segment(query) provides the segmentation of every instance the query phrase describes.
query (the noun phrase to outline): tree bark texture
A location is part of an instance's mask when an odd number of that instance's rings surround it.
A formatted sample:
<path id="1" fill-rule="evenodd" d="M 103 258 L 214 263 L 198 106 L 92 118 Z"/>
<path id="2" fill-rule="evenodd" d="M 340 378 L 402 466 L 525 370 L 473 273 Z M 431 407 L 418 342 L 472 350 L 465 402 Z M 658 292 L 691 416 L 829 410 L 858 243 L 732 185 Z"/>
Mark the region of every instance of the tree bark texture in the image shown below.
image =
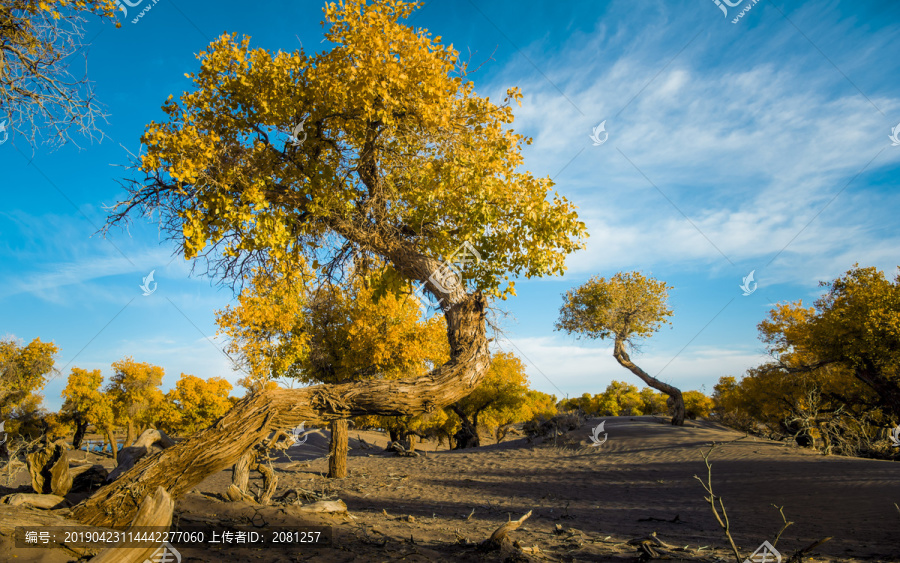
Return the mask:
<path id="1" fill-rule="evenodd" d="M 678 426 L 683 426 L 685 415 L 685 408 L 682 393 L 679 389 L 671 385 L 665 383 L 651 376 L 638 366 L 632 362 L 626 350 L 624 337 L 617 337 L 614 346 L 614 356 L 618 363 L 629 370 L 643 381 L 647 385 L 669 396 L 667 403 L 673 412 L 671 424 Z"/>
<path id="2" fill-rule="evenodd" d="M 174 501 L 160 486 L 154 493 L 147 496 L 144 500 L 130 525 L 131 530 L 146 527 L 168 529 L 172 523 L 174 507 Z M 161 548 L 160 544 L 143 547 L 124 547 L 118 546 L 105 549 L 92 559 L 92 563 L 141 563 L 146 560 L 155 561 L 165 560 L 174 562 L 174 559 L 162 559 L 153 556 Z"/>
<path id="3" fill-rule="evenodd" d="M 69 472 L 69 468 L 67 450 L 68 446 L 61 441 L 46 445 L 43 449 L 26 455 L 27 462 L 33 489 L 38 494 L 52 494 L 64 497 L 72 487 L 72 478 Z"/>
<path id="4" fill-rule="evenodd" d="M 348 442 L 348 419 L 332 420 L 330 424 L 331 436 L 329 451 L 329 465 L 328 478 L 345 478 L 347 475 L 347 462 L 349 445 Z"/>

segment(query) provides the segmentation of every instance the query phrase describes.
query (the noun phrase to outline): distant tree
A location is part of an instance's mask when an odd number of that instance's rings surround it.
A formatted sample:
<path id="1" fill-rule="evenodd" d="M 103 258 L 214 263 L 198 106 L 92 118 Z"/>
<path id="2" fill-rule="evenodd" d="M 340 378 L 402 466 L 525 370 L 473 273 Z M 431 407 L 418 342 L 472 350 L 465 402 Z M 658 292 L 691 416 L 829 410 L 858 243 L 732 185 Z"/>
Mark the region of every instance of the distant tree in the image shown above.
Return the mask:
<path id="1" fill-rule="evenodd" d="M 91 412 L 104 407 L 103 394 L 101 388 L 103 377 L 99 369 L 89 371 L 76 367 L 72 367 L 66 386 L 60 395 L 65 399 L 60 412 L 65 418 L 72 421 L 74 427 L 73 448 L 79 449 L 88 427 L 92 423 L 96 424 L 98 417 L 96 413 Z"/>
<path id="2" fill-rule="evenodd" d="M 759 326 L 761 339 L 768 345 L 769 352 L 781 367 L 793 373 L 812 370 L 827 365 L 844 366 L 858 380 L 866 385 L 876 394 L 879 405 L 896 419 L 900 419 L 900 300 L 900 275 L 892 283 L 876 268 L 855 266 L 843 276 L 821 286 L 828 288 L 828 292 L 815 302 L 815 308 L 804 309 L 801 302 L 777 305 Z"/>
<path id="3" fill-rule="evenodd" d="M 707 418 L 710 414 L 714 406 L 713 400 L 699 391 L 691 390 L 683 393 L 685 404 L 686 416 L 693 420 L 699 418 Z"/>
<path id="4" fill-rule="evenodd" d="M 640 391 L 641 403 L 642 403 L 641 410 L 642 414 L 646 415 L 650 415 L 667 412 L 666 395 L 655 391 L 652 388 L 646 387 Z"/>
<path id="5" fill-rule="evenodd" d="M 608 280 L 602 277 L 593 277 L 580 287 L 567 291 L 555 329 L 593 339 L 614 339 L 613 354 L 619 364 L 628 369 L 649 386 L 668 395 L 673 413 L 672 425 L 683 425 L 685 413 L 683 397 L 680 390 L 649 375 L 632 361 L 627 351 L 629 347 L 633 348 L 637 339 L 650 336 L 664 324 L 669 324 L 667 318 L 673 314 L 667 303 L 669 286 L 665 283 L 645 276 L 637 272 L 616 274 Z"/>
<path id="6" fill-rule="evenodd" d="M 94 14 L 103 19 L 113 19 L 117 9 L 115 0 L 3 0 L 0 5 L 0 114 L 0 125 L 6 132 L 0 132 L 0 138 L 12 131 L 21 132 L 33 147 L 44 130 L 52 143 L 62 143 L 71 139 L 69 131 L 74 128 L 91 137 L 98 131 L 96 121 L 105 117 L 94 97 L 87 77 L 76 78 L 69 73 L 68 66 L 71 59 L 86 46 L 81 41 L 83 34 L 84 14 Z"/>
<path id="7" fill-rule="evenodd" d="M 528 383 L 525 366 L 517 356 L 510 352 L 493 353 L 490 369 L 484 379 L 470 395 L 451 405 L 448 409 L 458 416 L 462 426 L 455 437 L 456 449 L 480 446 L 479 427 L 481 423 L 498 425 L 527 420 L 527 411 L 522 410 L 527 401 Z"/>
<path id="8" fill-rule="evenodd" d="M 600 397 L 600 405 L 615 405 L 615 413 L 601 413 L 608 416 L 631 416 L 643 414 L 643 401 L 637 387 L 631 384 L 614 380 L 607 387 Z"/>
<path id="9" fill-rule="evenodd" d="M 27 404 L 34 403 L 34 409 L 24 409 L 30 412 L 40 406 L 40 398 L 38 393 L 46 383 L 46 376 L 53 370 L 55 354 L 60 350 L 51 342 L 43 342 L 37 337 L 24 347 L 19 340 L 11 336 L 0 338 L 0 420 L 7 421 L 5 428 L 7 433 L 16 431 L 16 414 L 17 409 L 21 409 Z M 5 441 L 0 447 L 0 455 L 7 457 L 8 453 Z"/>
<path id="10" fill-rule="evenodd" d="M 552 417 L 558 413 L 556 396 L 531 389 L 526 391 L 525 400 L 525 404 L 529 411 L 531 418 L 542 416 L 548 418 Z"/>
<path id="11" fill-rule="evenodd" d="M 112 364 L 113 375 L 105 391 L 112 400 L 117 420 L 123 421 L 127 428 L 127 433 L 124 446 L 130 446 L 139 434 L 155 420 L 156 414 L 152 407 L 159 404 L 164 400 L 160 387 L 164 373 L 163 368 L 144 362 L 136 362 L 129 356 Z"/>
<path id="12" fill-rule="evenodd" d="M 233 386 L 223 378 L 213 377 L 205 380 L 196 376 L 182 373 L 174 388 L 165 394 L 163 414 L 158 415 L 160 423 L 169 430 L 189 435 L 208 426 L 228 411 L 233 406 L 228 396 Z"/>

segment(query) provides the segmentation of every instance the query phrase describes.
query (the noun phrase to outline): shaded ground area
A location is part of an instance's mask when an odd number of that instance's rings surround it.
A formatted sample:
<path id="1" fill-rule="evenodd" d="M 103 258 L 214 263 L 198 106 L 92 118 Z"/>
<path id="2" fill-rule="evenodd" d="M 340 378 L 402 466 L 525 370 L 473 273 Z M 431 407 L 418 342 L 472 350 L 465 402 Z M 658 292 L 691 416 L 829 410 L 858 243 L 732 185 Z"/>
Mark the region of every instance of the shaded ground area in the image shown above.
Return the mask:
<path id="1" fill-rule="evenodd" d="M 720 443 L 711 456 L 714 492 L 724 498 L 734 537 L 745 558 L 765 540 L 772 541 L 783 524 L 776 504 L 793 523 L 776 546 L 785 556 L 826 536 L 833 537 L 804 561 L 900 561 L 897 537 L 900 521 L 900 463 L 825 456 L 789 445 L 747 436 L 708 422 L 689 422 L 686 428 L 674 428 L 653 417 L 607 417 L 607 442 L 592 448 L 589 437 L 599 418 L 564 436 L 531 445 L 521 438 L 468 451 L 435 451 L 433 442 L 419 446 L 420 457 L 399 457 L 382 453 L 388 439 L 379 433 L 351 431 L 350 476 L 340 480 L 326 480 L 327 433 L 319 430 L 272 462 L 280 478 L 276 498 L 290 490 L 344 500 L 349 508 L 349 516 L 301 516 L 293 505 L 262 507 L 221 501 L 232 476 L 230 469 L 210 477 L 176 504 L 176 517 L 184 524 L 250 523 L 259 527 L 326 523 L 335 527 L 335 547 L 315 549 L 180 549 L 184 561 L 502 561 L 504 555 L 479 553 L 474 546 L 504 522 L 534 511 L 521 528 L 509 534 L 537 561 L 637 561 L 638 550 L 626 542 L 656 532 L 662 541 L 688 550 L 671 553 L 678 561 L 734 561 L 694 476 L 707 477 L 700 451 L 713 442 Z M 13 549 L 5 537 L 0 548 L 2 561 L 72 561 L 75 557 L 60 550 Z M 357 438 L 373 445 L 367 449 Z"/>

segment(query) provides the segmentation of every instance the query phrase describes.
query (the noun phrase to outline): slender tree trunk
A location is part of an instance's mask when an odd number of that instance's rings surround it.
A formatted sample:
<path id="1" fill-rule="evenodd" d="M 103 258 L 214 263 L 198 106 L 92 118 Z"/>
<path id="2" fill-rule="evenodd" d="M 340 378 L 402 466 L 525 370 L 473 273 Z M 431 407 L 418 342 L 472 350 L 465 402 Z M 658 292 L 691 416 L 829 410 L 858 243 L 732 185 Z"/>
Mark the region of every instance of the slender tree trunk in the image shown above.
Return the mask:
<path id="1" fill-rule="evenodd" d="M 328 478 L 344 478 L 347 476 L 348 438 L 348 419 L 332 420 L 330 424 L 331 430 L 331 438 L 329 452 L 329 465 Z"/>
<path id="2" fill-rule="evenodd" d="M 84 436 L 86 432 L 88 425 L 88 421 L 81 419 L 75 419 L 76 428 L 73 439 L 73 449 L 78 450 L 82 444 Z"/>
<path id="3" fill-rule="evenodd" d="M 112 428 L 107 428 L 106 433 L 107 439 L 109 443 L 113 460 L 118 461 L 117 454 L 118 450 L 117 449 L 117 445 L 115 437 Z"/>
<path id="4" fill-rule="evenodd" d="M 86 524 L 98 526 L 122 526 L 131 521 L 144 497 L 161 485 L 176 500 L 207 477 L 235 463 L 246 450 L 261 442 L 275 429 L 294 427 L 303 422 L 316 424 L 365 415 L 399 416 L 424 414 L 449 405 L 470 394 L 482 380 L 490 364 L 490 353 L 485 335 L 485 299 L 481 293 L 465 295 L 460 288 L 450 295 L 451 308 L 445 312 L 451 353 L 449 361 L 423 377 L 397 380 L 377 380 L 289 389 L 266 390 L 243 399 L 211 426 L 172 447 L 153 455 L 146 456 L 116 481 L 105 486 L 73 508 L 72 517 Z M 391 260 L 395 265 L 406 266 L 413 260 L 416 267 L 404 267 L 400 270 L 413 279 L 426 280 L 430 272 L 441 265 L 437 261 L 410 254 L 410 258 L 401 255 Z"/>
<path id="5" fill-rule="evenodd" d="M 673 412 L 671 424 L 681 426 L 684 424 L 685 412 L 684 402 L 681 391 L 677 388 L 671 385 L 665 383 L 651 376 L 631 361 L 629 356 L 626 351 L 624 338 L 617 336 L 615 341 L 614 350 L 614 356 L 620 365 L 628 369 L 637 376 L 649 386 L 669 396 L 667 403 Z"/>
<path id="6" fill-rule="evenodd" d="M 136 438 L 135 429 L 133 419 L 129 418 L 127 420 L 127 432 L 123 447 L 127 447 L 131 446 Z"/>
<path id="7" fill-rule="evenodd" d="M 408 451 L 412 452 L 415 451 L 416 443 L 416 434 L 412 433 L 411 432 L 408 436 L 409 446 Z"/>
<path id="8" fill-rule="evenodd" d="M 389 438 L 391 442 L 399 442 L 400 440 L 399 433 L 397 430 L 393 429 L 389 429 Z"/>

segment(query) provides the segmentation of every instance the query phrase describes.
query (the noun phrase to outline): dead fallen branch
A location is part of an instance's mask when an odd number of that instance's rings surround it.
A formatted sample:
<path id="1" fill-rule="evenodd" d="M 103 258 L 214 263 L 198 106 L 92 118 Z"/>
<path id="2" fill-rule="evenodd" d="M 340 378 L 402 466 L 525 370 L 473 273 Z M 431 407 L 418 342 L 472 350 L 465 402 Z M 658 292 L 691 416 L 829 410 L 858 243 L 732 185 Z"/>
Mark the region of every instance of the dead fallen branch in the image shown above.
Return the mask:
<path id="1" fill-rule="evenodd" d="M 806 547 L 799 550 L 793 554 L 787 559 L 786 563 L 803 563 L 803 559 L 805 555 L 820 545 L 832 539 L 830 536 L 816 541 Z"/>
<path id="2" fill-rule="evenodd" d="M 167 528 L 171 526 L 174 507 L 174 501 L 163 488 L 158 487 L 154 493 L 146 497 L 140 507 L 136 516 L 132 522 L 130 528 L 145 527 L 156 527 Z M 162 547 L 158 545 L 153 545 L 146 547 L 124 547 L 120 546 L 105 549 L 92 559 L 92 563 L 141 563 L 145 560 L 149 559 Z"/>
<path id="3" fill-rule="evenodd" d="M 319 501 L 304 505 L 295 505 L 292 510 L 302 512 L 300 513 L 331 514 L 343 514 L 347 513 L 347 506 L 342 500 L 335 500 L 331 501 Z"/>
<path id="4" fill-rule="evenodd" d="M 59 495 L 47 494 L 19 493 L 14 493 L 0 498 L 0 503 L 14 507 L 19 506 L 27 506 L 40 509 L 55 509 L 70 506 L 66 499 Z"/>
<path id="5" fill-rule="evenodd" d="M 531 510 L 517 520 L 513 521 L 511 520 L 505 523 L 495 530 L 490 537 L 479 545 L 479 549 L 483 551 L 505 550 L 506 551 L 517 551 L 518 549 L 508 537 L 509 533 L 519 528 L 523 522 L 529 518 L 532 514 Z"/>
<path id="6" fill-rule="evenodd" d="M 661 558 L 667 555 L 669 551 L 674 549 L 674 547 L 664 542 L 657 537 L 656 532 L 652 532 L 647 537 L 630 540 L 627 544 L 637 546 L 640 560 L 644 561 Z"/>
<path id="7" fill-rule="evenodd" d="M 232 476 L 232 483 L 226 492 L 228 499 L 233 502 L 247 502 L 254 504 L 269 505 L 277 487 L 278 477 L 268 463 L 272 460 L 267 453 L 272 449 L 285 451 L 294 443 L 292 437 L 282 430 L 278 430 L 270 437 L 243 453 L 241 457 L 233 467 Z M 264 490 L 257 498 L 248 493 L 248 484 L 251 471 L 257 471 L 263 478 Z"/>

